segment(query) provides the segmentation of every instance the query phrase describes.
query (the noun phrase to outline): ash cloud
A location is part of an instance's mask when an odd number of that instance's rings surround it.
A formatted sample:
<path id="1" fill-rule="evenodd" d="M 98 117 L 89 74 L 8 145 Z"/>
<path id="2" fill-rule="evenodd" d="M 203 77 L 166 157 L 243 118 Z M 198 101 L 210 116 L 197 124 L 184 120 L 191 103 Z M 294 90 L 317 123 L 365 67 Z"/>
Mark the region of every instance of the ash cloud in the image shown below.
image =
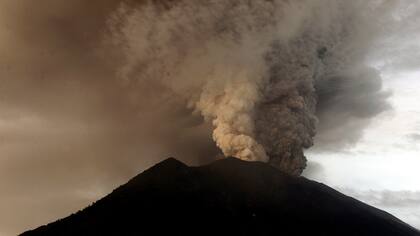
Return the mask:
<path id="1" fill-rule="evenodd" d="M 233 156 L 246 160 L 266 161 L 287 172 L 299 175 L 307 165 L 303 150 L 312 146 L 317 132 L 315 142 L 320 149 L 350 145 L 356 142 L 372 117 L 390 108 L 386 100 L 391 93 L 382 91 L 382 82 L 378 71 L 369 65 L 369 57 L 375 45 L 384 33 L 383 24 L 392 20 L 392 10 L 398 3 L 387 1 L 368 2 L 364 1 L 262 1 L 252 2 L 243 0 L 229 1 L 214 0 L 210 1 L 177 1 L 163 6 L 149 2 L 140 6 L 123 4 L 110 22 L 112 30 L 112 44 L 123 47 L 122 53 L 125 60 L 119 71 L 120 76 L 129 83 L 158 83 L 175 97 L 179 98 L 197 114 L 201 114 L 207 123 L 213 125 L 213 139 L 225 156 Z"/>

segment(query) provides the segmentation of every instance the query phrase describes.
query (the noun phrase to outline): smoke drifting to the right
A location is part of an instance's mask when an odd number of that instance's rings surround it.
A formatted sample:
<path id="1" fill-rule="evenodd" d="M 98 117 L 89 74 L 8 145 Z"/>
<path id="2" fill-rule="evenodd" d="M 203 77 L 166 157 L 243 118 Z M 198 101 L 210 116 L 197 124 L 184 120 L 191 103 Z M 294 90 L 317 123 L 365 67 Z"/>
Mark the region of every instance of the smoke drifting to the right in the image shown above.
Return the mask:
<path id="1" fill-rule="evenodd" d="M 213 126 L 213 139 L 225 156 L 232 156 L 246 160 L 270 161 L 274 166 L 298 176 L 307 165 L 303 150 L 314 145 L 334 145 L 355 142 L 369 119 L 390 107 L 386 100 L 390 93 L 383 91 L 379 72 L 372 68 L 369 60 L 375 45 L 381 41 L 386 33 L 385 25 L 393 23 L 392 13 L 398 1 L 346 1 L 327 0 L 295 1 L 277 0 L 269 1 L 225 0 L 165 2 L 151 1 L 140 4 L 123 4 L 109 22 L 112 34 L 105 40 L 121 50 L 124 60 L 118 75 L 128 84 L 150 88 L 156 106 L 165 106 L 165 101 L 170 100 L 185 104 L 194 114 L 201 114 L 205 121 Z M 318 131 L 318 138 L 314 138 Z"/>

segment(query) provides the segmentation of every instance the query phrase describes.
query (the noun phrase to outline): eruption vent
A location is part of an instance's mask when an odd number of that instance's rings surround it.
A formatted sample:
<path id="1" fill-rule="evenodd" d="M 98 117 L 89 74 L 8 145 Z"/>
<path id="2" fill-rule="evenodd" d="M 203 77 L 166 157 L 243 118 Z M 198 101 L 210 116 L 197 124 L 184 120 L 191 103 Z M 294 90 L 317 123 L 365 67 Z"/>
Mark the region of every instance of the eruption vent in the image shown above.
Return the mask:
<path id="1" fill-rule="evenodd" d="M 181 0 L 177 1 L 150 1 L 140 4 L 122 5 L 110 22 L 113 44 L 123 48 L 125 63 L 118 73 L 128 83 L 139 83 L 143 85 L 158 84 L 161 88 L 158 96 L 169 95 L 173 99 L 181 99 L 195 113 L 199 114 L 214 127 L 213 138 L 225 156 L 233 156 L 244 160 L 269 162 L 279 168 L 292 174 L 299 175 L 305 167 L 307 161 L 302 150 L 312 146 L 317 124 L 317 110 L 322 111 L 322 116 L 329 116 L 328 107 L 337 106 L 335 102 L 350 98 L 338 96 L 347 89 L 354 89 L 353 80 L 360 84 L 361 75 L 374 74 L 364 80 L 371 85 L 370 78 L 377 82 L 367 93 L 380 95 L 381 103 L 387 97 L 382 94 L 376 71 L 367 66 L 366 57 L 376 36 L 380 34 L 372 20 L 372 15 L 386 14 L 387 1 L 373 1 L 301 0 L 292 1 L 282 0 L 263 1 L 235 0 Z M 318 103 L 319 95 L 326 99 Z M 352 116 L 351 111 L 347 111 L 345 117 Z M 383 109 L 377 109 L 375 115 Z M 335 87 L 330 86 L 332 80 Z"/>

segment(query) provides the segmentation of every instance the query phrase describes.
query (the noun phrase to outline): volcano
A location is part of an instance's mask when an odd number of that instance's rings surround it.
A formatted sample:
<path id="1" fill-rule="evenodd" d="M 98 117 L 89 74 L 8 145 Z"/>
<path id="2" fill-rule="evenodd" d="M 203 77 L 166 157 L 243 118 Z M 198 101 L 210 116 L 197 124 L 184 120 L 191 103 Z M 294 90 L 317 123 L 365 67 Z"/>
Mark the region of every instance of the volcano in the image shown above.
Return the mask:
<path id="1" fill-rule="evenodd" d="M 325 185 L 302 177 L 290 176 L 267 164 L 259 162 L 247 162 L 234 158 L 222 159 L 202 167 L 190 167 L 175 159 L 170 158 L 143 172 L 115 190 L 110 194 L 87 208 L 61 220 L 21 234 L 25 236 L 52 235 L 161 235 L 166 234 L 183 235 L 320 235 L 397 236 L 420 236 L 420 232 L 392 215 L 344 195 Z"/>

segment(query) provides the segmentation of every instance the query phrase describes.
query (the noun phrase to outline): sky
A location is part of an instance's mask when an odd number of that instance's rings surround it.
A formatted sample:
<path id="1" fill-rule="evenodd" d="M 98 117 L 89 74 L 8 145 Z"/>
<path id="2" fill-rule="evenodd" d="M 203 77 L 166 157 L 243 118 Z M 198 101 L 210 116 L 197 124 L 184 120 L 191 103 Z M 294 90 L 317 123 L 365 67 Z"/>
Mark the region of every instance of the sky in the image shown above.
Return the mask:
<path id="1" fill-rule="evenodd" d="M 132 61 L 128 72 L 136 76 L 141 69 L 137 53 L 122 55 L 115 45 L 127 43 L 135 52 L 145 49 L 139 41 L 138 13 L 126 19 L 125 37 L 108 41 L 111 27 L 119 27 L 118 14 L 109 19 L 122 0 L 46 0 L 44 5 L 31 0 L 0 0 L 0 98 L 0 236 L 13 235 L 66 216 L 92 203 L 150 166 L 172 155 L 191 165 L 207 164 L 220 152 L 212 138 L 212 128 L 197 114 L 191 115 L 191 109 L 179 105 L 185 101 L 153 81 L 144 82 L 119 80 L 118 73 L 127 72 L 115 69 L 128 57 Z M 384 61 L 375 66 L 384 80 L 382 91 L 373 91 L 374 95 L 379 95 L 380 101 L 354 89 L 349 91 L 373 99 L 363 103 L 356 111 L 362 114 L 386 98 L 391 107 L 368 121 L 357 125 L 355 130 L 344 129 L 351 138 L 350 145 L 340 146 L 332 150 L 319 148 L 319 144 L 338 136 L 315 136 L 313 148 L 305 151 L 310 164 L 304 174 L 308 177 L 327 184 L 358 199 L 388 211 L 420 229 L 420 179 L 418 151 L 420 147 L 420 92 L 420 62 L 418 38 L 406 32 L 420 32 L 417 21 L 407 21 L 401 33 L 378 46 L 377 52 L 394 55 L 392 62 Z M 250 39 L 244 47 L 233 47 L 232 51 L 217 53 L 232 48 L 231 44 L 213 45 L 217 41 L 209 43 L 213 57 L 201 64 L 193 57 L 186 61 L 202 69 L 217 60 L 224 62 L 217 68 L 222 72 L 227 71 L 225 65 L 236 66 L 236 60 L 252 68 L 257 64 L 253 59 L 259 48 Z M 298 7 L 290 10 L 293 21 L 286 21 L 287 29 L 281 36 L 292 34 L 295 26 L 307 12 Z M 201 45 L 203 37 L 196 41 L 178 41 L 177 47 Z M 338 105 L 337 113 L 324 113 L 350 122 L 354 120 L 343 115 Z M 179 52 L 170 47 L 169 54 L 162 53 L 163 58 L 176 56 Z M 170 88 L 187 93 L 182 83 Z M 170 28 L 175 34 L 163 36 L 177 37 L 180 32 Z M 193 70 L 193 76 L 204 74 L 199 70 Z M 382 92 L 392 91 L 392 96 L 382 96 Z M 155 63 L 151 69 L 159 68 L 163 64 Z M 340 125 L 340 120 L 331 119 L 333 124 Z M 367 37 L 361 37 L 357 43 L 363 43 Z M 347 104 L 357 104 L 357 98 Z M 238 23 L 232 20 L 228 23 L 234 25 Z M 352 97 L 348 93 L 345 100 Z M 296 49 L 292 53 L 301 53 Z"/>
<path id="2" fill-rule="evenodd" d="M 420 71 L 413 71 L 394 73 L 387 72 L 383 76 L 385 89 L 392 89 L 393 95 L 389 99 L 393 109 L 382 114 L 375 119 L 364 132 L 363 138 L 355 145 L 341 152 L 307 152 L 310 162 L 310 166 L 308 170 L 308 177 L 339 189 L 343 192 L 360 200 L 385 210 L 406 221 L 415 227 L 420 228 L 420 173 L 418 169 L 420 162 L 419 152 L 420 148 L 420 107 L 418 103 L 420 96 L 418 92 L 420 85 Z"/>

